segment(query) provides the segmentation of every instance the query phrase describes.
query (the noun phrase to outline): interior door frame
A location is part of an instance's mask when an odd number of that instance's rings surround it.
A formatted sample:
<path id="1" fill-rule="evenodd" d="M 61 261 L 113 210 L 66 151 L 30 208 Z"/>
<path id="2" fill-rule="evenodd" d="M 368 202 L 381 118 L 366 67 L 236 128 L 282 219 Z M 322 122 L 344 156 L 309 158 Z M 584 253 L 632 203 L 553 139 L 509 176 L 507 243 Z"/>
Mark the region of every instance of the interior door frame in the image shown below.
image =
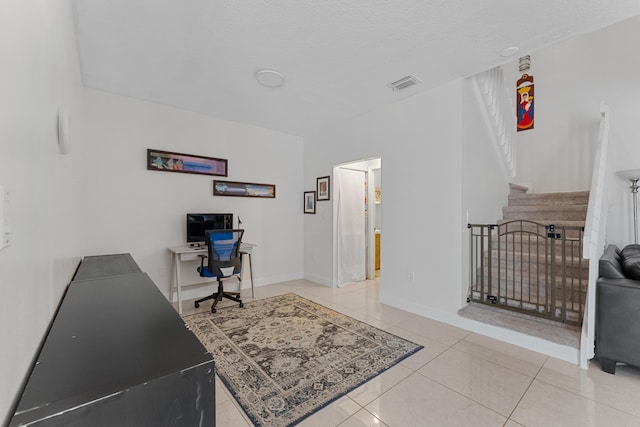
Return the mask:
<path id="1" fill-rule="evenodd" d="M 366 279 L 375 279 L 375 194 L 374 169 L 381 169 L 381 156 L 333 165 L 332 175 L 334 182 L 331 187 L 333 204 L 333 230 L 332 234 L 333 246 L 333 265 L 332 286 L 337 288 L 338 280 L 338 225 L 337 221 L 338 215 L 338 208 L 337 204 L 338 196 L 338 187 L 336 170 L 342 168 L 347 168 L 351 165 L 361 164 L 365 162 L 369 163 L 367 167 L 361 169 L 365 174 L 367 182 L 367 212 L 365 238 L 367 243 L 367 247 L 365 255 L 365 273 Z"/>

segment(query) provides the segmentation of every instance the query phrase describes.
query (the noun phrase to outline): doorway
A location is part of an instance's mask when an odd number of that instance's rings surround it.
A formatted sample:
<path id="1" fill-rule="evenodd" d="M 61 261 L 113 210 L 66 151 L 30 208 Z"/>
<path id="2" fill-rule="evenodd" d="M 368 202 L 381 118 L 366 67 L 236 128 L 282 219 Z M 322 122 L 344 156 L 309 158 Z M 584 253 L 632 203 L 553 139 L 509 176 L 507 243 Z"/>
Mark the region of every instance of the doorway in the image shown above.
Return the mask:
<path id="1" fill-rule="evenodd" d="M 367 279 L 373 279 L 380 273 L 380 248 L 379 244 L 381 236 L 381 158 L 373 158 L 337 165 L 333 169 L 334 187 L 333 223 L 334 227 L 333 234 L 334 272 L 333 276 L 334 286 L 342 287 Z"/>

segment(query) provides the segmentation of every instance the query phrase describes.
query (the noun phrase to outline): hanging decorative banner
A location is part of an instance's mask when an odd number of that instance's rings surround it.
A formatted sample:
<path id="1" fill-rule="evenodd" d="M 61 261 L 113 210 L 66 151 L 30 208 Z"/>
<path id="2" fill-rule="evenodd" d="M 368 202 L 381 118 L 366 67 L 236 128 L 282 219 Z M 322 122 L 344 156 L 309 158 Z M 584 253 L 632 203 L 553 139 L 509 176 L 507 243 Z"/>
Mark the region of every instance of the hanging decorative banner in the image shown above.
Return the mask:
<path id="1" fill-rule="evenodd" d="M 516 97 L 517 101 L 517 132 L 534 128 L 534 77 L 524 73 L 521 78 L 517 82 L 517 93 Z"/>

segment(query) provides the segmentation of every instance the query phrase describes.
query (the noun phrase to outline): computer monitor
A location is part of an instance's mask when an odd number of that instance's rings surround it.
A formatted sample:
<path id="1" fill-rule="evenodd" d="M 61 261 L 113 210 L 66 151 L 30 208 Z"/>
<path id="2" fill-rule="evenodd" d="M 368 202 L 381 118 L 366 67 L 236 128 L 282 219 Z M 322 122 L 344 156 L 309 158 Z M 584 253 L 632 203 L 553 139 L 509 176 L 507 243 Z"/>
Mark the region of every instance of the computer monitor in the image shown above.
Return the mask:
<path id="1" fill-rule="evenodd" d="M 233 214 L 229 213 L 186 213 L 186 236 L 187 243 L 193 244 L 204 243 L 206 239 L 205 231 L 215 229 L 233 229 Z"/>

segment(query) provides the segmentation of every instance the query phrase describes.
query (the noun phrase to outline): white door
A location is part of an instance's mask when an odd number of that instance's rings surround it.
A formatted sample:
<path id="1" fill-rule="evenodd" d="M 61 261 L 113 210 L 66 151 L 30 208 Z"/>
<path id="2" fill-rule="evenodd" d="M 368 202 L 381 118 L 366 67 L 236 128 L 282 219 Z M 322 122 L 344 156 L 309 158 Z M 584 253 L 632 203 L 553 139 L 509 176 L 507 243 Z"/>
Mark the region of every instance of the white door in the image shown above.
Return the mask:
<path id="1" fill-rule="evenodd" d="M 334 172 L 335 176 L 337 195 L 337 230 L 337 285 L 341 287 L 350 283 L 365 280 L 366 276 L 366 244 L 365 203 L 365 183 L 366 177 L 365 172 L 338 168 Z"/>

